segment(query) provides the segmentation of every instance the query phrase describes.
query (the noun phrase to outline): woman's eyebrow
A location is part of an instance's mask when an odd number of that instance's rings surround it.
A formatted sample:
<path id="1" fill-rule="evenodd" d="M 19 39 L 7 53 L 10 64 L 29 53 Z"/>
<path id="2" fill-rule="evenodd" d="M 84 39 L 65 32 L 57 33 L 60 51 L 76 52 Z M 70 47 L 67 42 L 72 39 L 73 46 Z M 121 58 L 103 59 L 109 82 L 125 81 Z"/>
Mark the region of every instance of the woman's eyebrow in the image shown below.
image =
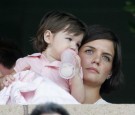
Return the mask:
<path id="1" fill-rule="evenodd" d="M 84 46 L 92 49 L 97 49 L 95 47 L 89 46 Z"/>

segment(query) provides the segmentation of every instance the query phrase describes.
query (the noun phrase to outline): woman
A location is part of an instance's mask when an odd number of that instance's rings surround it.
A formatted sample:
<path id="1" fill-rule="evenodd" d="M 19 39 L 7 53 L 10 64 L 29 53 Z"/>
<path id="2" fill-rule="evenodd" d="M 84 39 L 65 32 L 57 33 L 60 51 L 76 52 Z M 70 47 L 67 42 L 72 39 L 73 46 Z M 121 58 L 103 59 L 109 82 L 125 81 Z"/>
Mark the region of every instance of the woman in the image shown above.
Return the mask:
<path id="1" fill-rule="evenodd" d="M 121 49 L 120 42 L 115 34 L 110 30 L 99 25 L 92 25 L 94 26 L 90 26 L 88 30 L 88 34 L 84 39 L 82 42 L 82 46 L 81 46 L 79 51 L 79 55 L 81 59 L 81 63 L 83 72 L 83 78 L 85 90 L 85 99 L 84 104 L 105 104 L 109 103 L 102 99 L 101 94 L 104 93 L 108 93 L 114 89 L 119 86 L 122 81 L 122 77 L 121 64 Z"/>

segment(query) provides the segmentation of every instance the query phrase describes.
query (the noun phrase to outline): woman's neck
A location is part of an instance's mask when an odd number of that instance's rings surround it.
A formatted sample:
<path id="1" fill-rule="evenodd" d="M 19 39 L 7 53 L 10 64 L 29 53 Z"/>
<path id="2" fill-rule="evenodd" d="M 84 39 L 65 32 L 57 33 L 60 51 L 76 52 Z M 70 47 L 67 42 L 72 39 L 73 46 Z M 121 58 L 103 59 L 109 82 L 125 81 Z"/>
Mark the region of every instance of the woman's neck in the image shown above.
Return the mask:
<path id="1" fill-rule="evenodd" d="M 92 104 L 98 101 L 101 97 L 100 92 L 99 94 L 100 90 L 100 87 L 94 87 L 89 85 L 85 85 L 84 83 L 85 91 L 85 97 L 84 104 Z"/>

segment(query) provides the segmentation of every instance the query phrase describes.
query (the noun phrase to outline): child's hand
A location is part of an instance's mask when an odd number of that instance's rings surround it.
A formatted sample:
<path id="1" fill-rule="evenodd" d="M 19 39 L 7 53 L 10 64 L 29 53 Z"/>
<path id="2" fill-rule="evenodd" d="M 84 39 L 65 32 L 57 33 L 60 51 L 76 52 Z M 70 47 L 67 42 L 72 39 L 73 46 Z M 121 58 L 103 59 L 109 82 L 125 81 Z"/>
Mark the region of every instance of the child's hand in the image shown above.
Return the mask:
<path id="1" fill-rule="evenodd" d="M 12 76 L 14 75 L 7 75 L 5 76 L 0 79 L 0 88 L 3 89 L 5 87 L 7 87 L 16 79 Z"/>

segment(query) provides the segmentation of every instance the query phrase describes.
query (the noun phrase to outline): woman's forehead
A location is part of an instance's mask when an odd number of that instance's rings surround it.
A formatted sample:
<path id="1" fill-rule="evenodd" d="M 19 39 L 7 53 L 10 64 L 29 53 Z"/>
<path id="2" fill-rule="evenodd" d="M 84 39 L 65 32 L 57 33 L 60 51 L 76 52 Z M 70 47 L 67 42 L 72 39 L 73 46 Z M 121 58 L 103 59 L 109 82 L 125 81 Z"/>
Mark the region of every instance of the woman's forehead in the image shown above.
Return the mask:
<path id="1" fill-rule="evenodd" d="M 96 49 L 101 50 L 104 52 L 111 53 L 113 56 L 114 54 L 114 46 L 112 41 L 110 40 L 102 39 L 98 39 L 100 40 L 94 40 L 84 44 L 82 47 L 83 48 L 88 48 L 92 47 Z"/>

